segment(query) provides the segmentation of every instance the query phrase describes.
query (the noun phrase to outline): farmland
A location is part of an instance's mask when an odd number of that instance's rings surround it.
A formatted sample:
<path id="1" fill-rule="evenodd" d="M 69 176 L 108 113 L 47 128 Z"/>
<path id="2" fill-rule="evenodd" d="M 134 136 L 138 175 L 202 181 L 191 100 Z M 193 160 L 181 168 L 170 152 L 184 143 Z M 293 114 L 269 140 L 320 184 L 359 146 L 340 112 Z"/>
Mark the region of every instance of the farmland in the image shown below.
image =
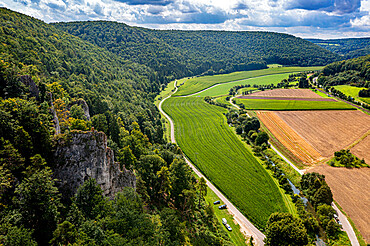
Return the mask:
<path id="1" fill-rule="evenodd" d="M 350 149 L 351 153 L 358 157 L 363 158 L 367 164 L 370 164 L 370 135 L 368 135 L 353 147 Z"/>
<path id="2" fill-rule="evenodd" d="M 266 222 L 270 214 L 277 211 L 288 211 L 282 194 L 277 185 L 269 174 L 251 153 L 247 146 L 239 140 L 233 131 L 227 124 L 226 119 L 222 114 L 226 112 L 226 109 L 204 103 L 203 98 L 193 97 L 186 98 L 170 98 L 164 102 L 163 108 L 175 122 L 175 133 L 178 144 L 191 161 L 237 206 L 257 227 L 264 228 Z"/>
<path id="3" fill-rule="evenodd" d="M 257 112 L 258 117 L 269 130 L 278 140 L 282 144 L 287 148 L 297 157 L 304 163 L 307 165 L 312 164 L 324 158 L 308 143 L 281 119 L 276 113 L 272 112 Z"/>
<path id="4" fill-rule="evenodd" d="M 239 85 L 250 85 L 252 86 L 256 84 L 257 85 L 268 85 L 272 84 L 276 85 L 278 83 L 282 80 L 288 77 L 290 73 L 282 73 L 284 74 L 279 74 L 269 75 L 253 78 L 251 78 L 243 80 L 221 84 L 202 92 L 196 95 L 197 96 L 214 96 L 227 95 L 232 87 Z M 244 89 L 248 89 L 250 88 L 246 88 Z"/>
<path id="5" fill-rule="evenodd" d="M 350 96 L 354 98 L 359 101 L 366 102 L 364 103 L 370 104 L 370 98 L 360 97 L 359 98 L 358 94 L 361 89 L 366 89 L 364 88 L 351 86 L 349 85 L 337 85 L 339 86 L 334 86 L 335 89 L 339 90 L 345 94 L 345 95 Z"/>
<path id="6" fill-rule="evenodd" d="M 279 97 L 298 98 L 322 98 L 321 96 L 308 89 L 275 89 L 271 90 L 267 90 L 254 93 L 253 96 L 270 97 Z"/>
<path id="7" fill-rule="evenodd" d="M 323 101 L 287 100 L 260 99 L 243 99 L 235 98 L 234 101 L 238 104 L 243 104 L 247 110 L 270 110 L 283 111 L 306 110 L 350 110 L 355 108 L 343 102 L 337 101 Z"/>
<path id="8" fill-rule="evenodd" d="M 347 147 L 365 134 L 370 130 L 370 117 L 362 112 L 357 110 L 355 111 L 286 111 L 274 112 L 271 114 L 275 114 L 307 142 L 311 145 L 324 157 L 328 157 L 332 156 L 334 152 Z M 361 158 L 363 157 L 359 156 L 357 157 Z"/>
<path id="9" fill-rule="evenodd" d="M 364 238 L 368 243 L 370 240 L 370 212 L 369 208 L 370 186 L 370 168 L 354 168 L 350 169 L 346 168 L 337 168 L 326 165 L 319 165 L 310 170 L 310 171 L 324 174 L 327 182 L 333 193 L 334 198 L 340 205 L 354 222 Z"/>
<path id="10" fill-rule="evenodd" d="M 246 71 L 230 73 L 231 74 L 225 74 L 210 76 L 195 77 L 190 79 L 187 79 L 181 87 L 180 85 L 178 92 L 175 94 L 178 96 L 184 95 L 188 95 L 193 93 L 198 92 L 213 85 L 223 83 L 245 79 L 260 76 L 274 74 L 286 73 L 307 71 L 314 70 L 319 70 L 323 67 L 274 67 L 272 68 L 258 70 Z"/>

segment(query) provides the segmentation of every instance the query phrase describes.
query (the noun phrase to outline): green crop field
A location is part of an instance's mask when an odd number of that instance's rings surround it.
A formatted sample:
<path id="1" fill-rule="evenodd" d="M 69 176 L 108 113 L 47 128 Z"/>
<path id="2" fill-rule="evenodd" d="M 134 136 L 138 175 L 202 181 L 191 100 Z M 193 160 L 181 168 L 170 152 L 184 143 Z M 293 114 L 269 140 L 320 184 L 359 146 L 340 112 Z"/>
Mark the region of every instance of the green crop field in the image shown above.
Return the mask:
<path id="1" fill-rule="evenodd" d="M 184 95 L 188 95 L 202 90 L 216 84 L 229 82 L 234 81 L 241 80 L 254 77 L 272 74 L 287 73 L 307 71 L 316 70 L 320 70 L 324 67 L 274 67 L 266 69 L 248 71 L 236 72 L 227 74 L 208 76 L 197 77 L 185 80 L 181 86 L 176 94 L 178 96 Z"/>
<path id="2" fill-rule="evenodd" d="M 163 103 L 163 109 L 175 121 L 175 133 L 178 144 L 191 161 L 239 208 L 241 212 L 247 216 L 258 228 L 264 228 L 270 214 L 277 211 L 284 212 L 288 212 L 286 201 L 283 197 L 281 191 L 270 175 L 263 167 L 259 161 L 252 155 L 246 144 L 239 140 L 232 128 L 228 126 L 224 114 L 228 111 L 226 109 L 205 103 L 203 98 L 193 97 L 187 97 L 183 98 L 170 98 Z"/>
<path id="3" fill-rule="evenodd" d="M 346 85 L 340 85 L 338 86 L 334 86 L 335 89 L 339 90 L 345 94 L 345 95 L 350 96 L 354 98 L 359 101 L 366 102 L 364 103 L 370 104 L 370 98 L 360 97 L 358 95 L 359 91 L 366 88 L 362 87 L 357 87 Z"/>
<path id="4" fill-rule="evenodd" d="M 290 73 L 282 73 L 284 74 L 279 74 L 269 75 L 253 78 L 246 79 L 228 83 L 220 84 L 214 87 L 204 91 L 198 94 L 195 95 L 198 96 L 214 96 L 227 95 L 232 87 L 239 85 L 250 85 L 252 86 L 256 84 L 259 85 L 267 85 L 272 84 L 276 85 L 278 83 L 282 80 L 288 78 L 288 77 Z"/>
<path id="5" fill-rule="evenodd" d="M 242 103 L 246 109 L 251 110 L 310 110 L 351 110 L 351 109 L 355 110 L 355 108 L 348 104 L 340 101 L 330 102 L 332 101 L 310 101 L 288 100 L 283 100 L 261 99 L 235 99 L 236 104 Z"/>

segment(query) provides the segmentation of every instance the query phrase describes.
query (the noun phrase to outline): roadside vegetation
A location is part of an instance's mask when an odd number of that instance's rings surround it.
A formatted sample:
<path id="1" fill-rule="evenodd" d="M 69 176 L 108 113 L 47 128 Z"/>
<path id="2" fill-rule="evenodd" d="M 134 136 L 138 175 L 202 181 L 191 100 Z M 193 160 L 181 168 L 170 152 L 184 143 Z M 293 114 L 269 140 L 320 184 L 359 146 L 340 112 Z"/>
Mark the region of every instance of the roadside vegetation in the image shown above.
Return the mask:
<path id="1" fill-rule="evenodd" d="M 358 101 L 361 101 L 365 103 L 370 104 L 370 97 L 365 97 L 363 96 L 361 97 L 358 92 L 363 91 L 367 89 L 364 87 L 358 87 L 347 85 L 337 85 L 339 86 L 334 86 L 335 89 L 341 92 L 348 97 L 346 98 L 352 98 Z"/>

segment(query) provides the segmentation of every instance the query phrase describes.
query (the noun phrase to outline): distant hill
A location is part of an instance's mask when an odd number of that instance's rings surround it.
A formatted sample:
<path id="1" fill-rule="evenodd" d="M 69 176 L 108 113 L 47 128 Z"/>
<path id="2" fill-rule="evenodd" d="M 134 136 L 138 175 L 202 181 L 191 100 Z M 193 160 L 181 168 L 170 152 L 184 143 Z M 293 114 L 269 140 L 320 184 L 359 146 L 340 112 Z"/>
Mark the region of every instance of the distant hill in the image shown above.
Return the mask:
<path id="1" fill-rule="evenodd" d="M 337 62 L 332 63 L 324 67 L 318 79 L 319 84 L 325 87 L 329 86 L 342 85 L 351 85 L 359 87 L 365 87 L 370 88 L 370 55 L 366 55 L 368 56 L 364 56 L 348 60 Z"/>
<path id="2" fill-rule="evenodd" d="M 31 66 L 32 70 L 26 72 L 34 77 L 36 81 L 48 84 L 58 81 L 71 97 L 86 99 L 92 115 L 104 113 L 109 110 L 120 116 L 126 125 L 130 125 L 133 121 L 137 121 L 144 131 L 144 126 L 151 130 L 146 133 L 150 138 L 156 136 L 158 141 L 162 139 L 162 130 L 154 130 L 161 128 L 161 123 L 153 120 L 159 116 L 159 112 L 153 104 L 153 100 L 160 90 L 160 85 L 155 71 L 148 67 L 125 59 L 95 45 L 60 30 L 53 26 L 31 17 L 2 8 L 0 9 L 0 60 L 4 66 L 13 66 L 20 69 L 26 65 Z M 136 118 L 140 113 L 140 121 Z M 148 117 L 153 121 L 147 122 Z"/>
<path id="3" fill-rule="evenodd" d="M 338 54 L 342 56 L 346 59 L 350 59 L 370 54 L 370 38 L 351 38 L 347 39 L 331 39 L 327 40 L 317 39 L 306 39 L 309 41 L 326 49 L 330 51 Z"/>
<path id="4" fill-rule="evenodd" d="M 268 32 L 240 32 L 218 31 L 190 31 L 168 30 L 155 30 L 129 26 L 121 23 L 102 21 L 93 22 L 81 22 L 57 23 L 52 25 L 60 29 L 106 49 L 128 60 L 143 64 L 157 71 L 161 82 L 167 82 L 175 78 L 203 74 L 226 73 L 237 71 L 266 68 L 266 63 L 277 63 L 285 65 L 305 66 L 322 65 L 339 60 L 341 57 L 300 38 L 285 34 Z"/>

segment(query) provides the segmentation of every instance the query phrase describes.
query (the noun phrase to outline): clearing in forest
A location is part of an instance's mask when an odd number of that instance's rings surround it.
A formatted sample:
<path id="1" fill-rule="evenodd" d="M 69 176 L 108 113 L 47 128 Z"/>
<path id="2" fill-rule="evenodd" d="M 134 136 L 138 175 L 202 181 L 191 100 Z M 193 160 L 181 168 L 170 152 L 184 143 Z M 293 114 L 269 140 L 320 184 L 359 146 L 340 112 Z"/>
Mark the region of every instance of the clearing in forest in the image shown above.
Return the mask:
<path id="1" fill-rule="evenodd" d="M 333 192 L 334 200 L 337 201 L 354 223 L 366 242 L 370 242 L 370 212 L 369 208 L 370 200 L 370 168 L 338 168 L 325 165 L 320 165 L 310 169 L 310 172 L 317 172 L 325 175 L 325 179 Z"/>
<path id="2" fill-rule="evenodd" d="M 175 126 L 175 133 L 177 142 L 186 155 L 208 179 L 228 197 L 232 203 L 236 205 L 241 212 L 246 215 L 257 228 L 264 228 L 271 213 L 276 212 L 289 212 L 283 197 L 283 192 L 274 181 L 269 173 L 265 170 L 260 162 L 253 156 L 251 152 L 241 140 L 237 137 L 232 128 L 228 126 L 225 116 L 222 114 L 228 112 L 224 108 L 212 105 L 206 103 L 203 98 L 191 97 L 175 98 L 168 98 L 163 104 L 163 110 L 174 120 Z"/>

